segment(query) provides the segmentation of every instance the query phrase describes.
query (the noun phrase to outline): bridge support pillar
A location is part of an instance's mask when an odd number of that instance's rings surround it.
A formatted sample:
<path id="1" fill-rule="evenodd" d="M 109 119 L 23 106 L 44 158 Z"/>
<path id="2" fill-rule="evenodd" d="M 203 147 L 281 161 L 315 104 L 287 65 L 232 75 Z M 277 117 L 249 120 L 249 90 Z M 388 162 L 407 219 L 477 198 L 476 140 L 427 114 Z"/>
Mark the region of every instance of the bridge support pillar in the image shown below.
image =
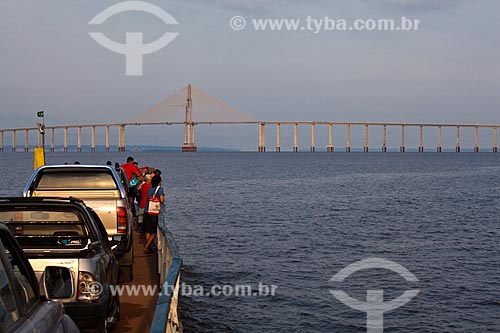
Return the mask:
<path id="1" fill-rule="evenodd" d="M 311 145 L 310 150 L 311 152 L 315 152 L 315 124 L 313 124 L 315 123 L 311 124 Z"/>
<path id="2" fill-rule="evenodd" d="M 95 152 L 96 148 L 95 137 L 95 131 L 96 127 L 94 126 L 92 126 L 91 131 L 91 152 Z"/>
<path id="3" fill-rule="evenodd" d="M 55 130 L 53 127 L 51 130 L 51 139 L 50 152 L 54 152 L 55 150 Z"/>
<path id="4" fill-rule="evenodd" d="M 4 152 L 4 132 L 2 131 L 0 131 L 0 152 Z"/>
<path id="5" fill-rule="evenodd" d="M 28 152 L 29 150 L 29 131 L 27 130 L 25 130 L 25 135 L 24 148 L 24 152 Z"/>
<path id="6" fill-rule="evenodd" d="M 276 124 L 276 152 L 280 152 L 281 148 L 280 143 L 280 124 L 278 124 L 280 123 Z"/>
<path id="7" fill-rule="evenodd" d="M 11 132 L 12 136 L 12 152 L 16 152 L 16 131 L 14 130 Z"/>
<path id="8" fill-rule="evenodd" d="M 106 126 L 105 135 L 105 151 L 108 152 L 110 151 L 110 126 Z"/>
<path id="9" fill-rule="evenodd" d="M 126 143 L 125 136 L 125 125 L 119 125 L 118 130 L 118 151 L 121 152 L 125 152 L 126 150 L 125 141 Z"/>
<path id="10" fill-rule="evenodd" d="M 494 130 L 493 151 L 495 153 L 499 152 L 498 151 L 497 142 L 497 129 L 495 126 Z"/>
<path id="11" fill-rule="evenodd" d="M 369 151 L 369 145 L 368 140 L 369 142 L 368 134 L 369 128 L 368 130 L 368 125 L 365 125 L 364 138 L 364 151 L 365 153 Z"/>
<path id="12" fill-rule="evenodd" d="M 266 151 L 265 142 L 265 124 L 263 123 L 259 123 L 259 141 L 258 152 L 264 152 Z"/>
<path id="13" fill-rule="evenodd" d="M 350 152 L 351 150 L 350 142 L 350 138 L 351 134 L 350 133 L 351 129 L 351 125 L 349 123 L 347 126 L 347 133 L 346 148 L 346 152 Z"/>
<path id="14" fill-rule="evenodd" d="M 401 139 L 400 152 L 405 152 L 405 127 L 403 124 L 401 127 Z"/>
<path id="15" fill-rule="evenodd" d="M 327 152 L 334 152 L 333 137 L 333 124 L 329 124 L 329 142 L 327 146 Z"/>
<path id="16" fill-rule="evenodd" d="M 437 152 L 440 153 L 442 152 L 441 135 L 441 126 L 439 126 L 438 129 L 438 141 Z"/>
<path id="17" fill-rule="evenodd" d="M 64 140 L 63 151 L 66 152 L 68 151 L 68 129 L 66 126 L 64 129 Z"/>
<path id="18" fill-rule="evenodd" d="M 293 148 L 293 152 L 298 152 L 298 139 L 297 135 L 298 129 L 298 124 L 294 124 L 294 137 L 293 141 L 294 139 Z"/>
<path id="19" fill-rule="evenodd" d="M 80 152 L 82 151 L 82 144 L 81 131 L 81 127 L 78 127 L 77 130 L 77 151 Z"/>
<path id="20" fill-rule="evenodd" d="M 383 125 L 383 137 L 382 152 L 387 152 L 387 125 Z"/>
<path id="21" fill-rule="evenodd" d="M 474 152 L 477 153 L 479 152 L 478 135 L 479 128 L 477 127 L 475 127 L 475 141 Z"/>
<path id="22" fill-rule="evenodd" d="M 420 135 L 419 144 L 419 152 L 424 152 L 423 141 L 423 126 L 420 126 L 420 133 L 419 137 Z"/>

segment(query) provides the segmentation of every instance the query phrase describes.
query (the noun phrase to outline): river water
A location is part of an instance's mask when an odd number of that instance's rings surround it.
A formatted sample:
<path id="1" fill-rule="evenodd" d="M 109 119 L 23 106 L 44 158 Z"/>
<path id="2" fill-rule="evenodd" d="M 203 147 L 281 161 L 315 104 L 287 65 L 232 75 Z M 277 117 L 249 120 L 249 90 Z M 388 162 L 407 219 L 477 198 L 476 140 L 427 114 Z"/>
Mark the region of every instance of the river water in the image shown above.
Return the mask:
<path id="1" fill-rule="evenodd" d="M 141 166 L 148 165 L 161 169 L 167 196 L 167 218 L 184 260 L 182 275 L 185 286 L 180 305 L 186 332 L 366 332 L 367 314 L 351 308 L 335 298 L 329 290 L 341 290 L 362 302 L 367 301 L 367 290 L 383 290 L 383 300 L 387 302 L 410 290 L 418 290 L 418 294 L 405 305 L 383 314 L 384 332 L 500 332 L 500 229 L 498 215 L 500 200 L 500 155 L 489 153 L 421 153 L 350 153 L 279 153 L 206 153 L 186 154 L 167 152 L 129 152 L 125 153 L 53 153 L 47 155 L 47 163 L 104 163 L 108 160 L 123 162 L 127 155 L 133 155 Z M 18 195 L 32 171 L 32 155 L 23 153 L 2 153 L 0 166 L 3 182 L 0 195 Z M 352 263 L 368 258 L 380 258 L 399 264 L 413 274 L 417 280 L 409 281 L 396 272 L 381 268 L 362 269 L 347 276 L 343 282 L 329 282 L 335 274 Z M 206 296 L 189 294 L 193 287 L 219 291 L 225 287 L 226 294 Z M 229 291 L 239 285 L 252 286 L 252 296 L 235 295 Z M 264 295 L 267 287 L 277 287 L 274 295 Z"/>

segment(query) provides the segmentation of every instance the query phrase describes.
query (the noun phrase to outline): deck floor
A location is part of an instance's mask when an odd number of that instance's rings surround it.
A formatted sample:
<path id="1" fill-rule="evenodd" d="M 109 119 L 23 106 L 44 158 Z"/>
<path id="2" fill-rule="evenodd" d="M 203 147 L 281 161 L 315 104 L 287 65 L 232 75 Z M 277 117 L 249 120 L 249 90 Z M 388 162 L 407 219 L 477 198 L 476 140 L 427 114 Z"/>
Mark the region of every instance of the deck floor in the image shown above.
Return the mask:
<path id="1" fill-rule="evenodd" d="M 121 318 L 117 327 L 113 332 L 139 332 L 143 333 L 149 331 L 154 316 L 158 293 L 157 291 L 154 296 L 143 296 L 145 295 L 136 296 L 123 294 L 120 299 L 121 307 Z M 158 285 L 158 281 L 159 277 L 157 271 L 157 254 L 143 255 L 144 238 L 138 233 L 134 232 L 134 264 L 133 281 L 123 285 Z"/>

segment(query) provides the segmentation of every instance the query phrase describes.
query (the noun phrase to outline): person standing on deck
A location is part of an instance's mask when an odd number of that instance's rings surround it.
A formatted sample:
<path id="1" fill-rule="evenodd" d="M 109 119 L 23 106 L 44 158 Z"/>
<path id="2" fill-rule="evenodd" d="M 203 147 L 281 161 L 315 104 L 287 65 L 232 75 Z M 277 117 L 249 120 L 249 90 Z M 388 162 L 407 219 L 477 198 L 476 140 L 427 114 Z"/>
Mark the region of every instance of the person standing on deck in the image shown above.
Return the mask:
<path id="1" fill-rule="evenodd" d="M 138 232 L 141 233 L 144 231 L 144 211 L 147 203 L 149 199 L 148 194 L 149 190 L 151 186 L 151 182 L 152 178 L 151 174 L 146 174 L 144 177 L 144 182 L 141 186 L 140 191 L 140 199 L 139 203 L 138 220 Z"/>
<path id="2" fill-rule="evenodd" d="M 135 163 L 133 157 L 129 156 L 126 164 L 122 164 L 121 167 L 124 171 L 127 177 L 128 183 L 129 181 L 128 187 L 128 191 L 127 195 L 129 204 L 132 208 L 134 220 L 133 223 L 136 224 L 137 222 L 137 212 L 135 208 L 135 204 L 134 202 L 137 195 L 137 188 L 138 180 L 137 178 L 140 174 L 138 167 Z M 134 180 L 132 183 L 132 178 Z"/>
<path id="3" fill-rule="evenodd" d="M 140 173 L 140 172 L 137 165 L 135 164 L 134 163 L 134 158 L 129 156 L 128 158 L 127 156 L 127 162 L 126 164 L 122 164 L 121 167 L 124 171 L 126 175 L 129 182 L 130 182 L 132 178 L 137 177 Z"/>
<path id="4" fill-rule="evenodd" d="M 165 208 L 164 209 L 165 201 L 165 197 L 163 188 L 161 187 L 162 183 L 161 176 L 155 175 L 151 181 L 151 186 L 148 191 L 147 195 L 146 204 L 144 211 L 144 218 L 143 227 L 146 234 L 146 243 L 144 247 L 144 253 L 147 254 L 152 253 L 151 246 L 156 236 L 159 217 L 161 217 Z M 153 196 L 159 198 L 161 207 L 159 215 L 152 215 L 148 214 L 149 201 Z"/>

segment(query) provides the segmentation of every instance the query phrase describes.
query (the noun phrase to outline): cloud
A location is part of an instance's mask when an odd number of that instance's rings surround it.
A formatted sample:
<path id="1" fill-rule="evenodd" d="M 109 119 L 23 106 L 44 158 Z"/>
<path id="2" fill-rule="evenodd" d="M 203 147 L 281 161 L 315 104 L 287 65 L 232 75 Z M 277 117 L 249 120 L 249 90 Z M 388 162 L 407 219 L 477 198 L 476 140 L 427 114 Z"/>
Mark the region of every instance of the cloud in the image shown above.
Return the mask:
<path id="1" fill-rule="evenodd" d="M 382 0 L 380 1 L 366 0 L 364 1 L 369 2 L 374 5 L 381 4 L 386 7 L 400 8 L 404 10 L 419 11 L 429 11 L 442 10 L 459 6 L 462 1 L 460 0 Z"/>
<path id="2" fill-rule="evenodd" d="M 215 0 L 215 5 L 220 8 L 223 9 L 240 11 L 245 13 L 250 12 L 266 12 L 270 11 L 275 8 L 282 8 L 282 6 L 290 5 L 292 3 L 297 2 L 297 0 L 251 0 L 253 1 L 245 0 Z M 199 2 L 205 5 L 207 1 L 200 1 Z"/>

